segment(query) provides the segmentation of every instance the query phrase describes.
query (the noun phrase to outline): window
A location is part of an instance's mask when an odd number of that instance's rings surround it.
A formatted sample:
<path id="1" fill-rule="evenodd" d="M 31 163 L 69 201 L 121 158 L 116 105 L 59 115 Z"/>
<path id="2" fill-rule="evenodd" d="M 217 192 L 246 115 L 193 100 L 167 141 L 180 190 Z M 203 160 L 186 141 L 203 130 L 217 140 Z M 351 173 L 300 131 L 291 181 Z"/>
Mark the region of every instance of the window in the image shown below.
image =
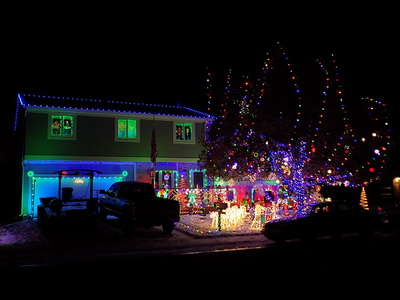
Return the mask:
<path id="1" fill-rule="evenodd" d="M 177 171 L 159 170 L 156 171 L 155 180 L 155 186 L 158 188 L 162 188 L 166 189 L 175 188 L 178 186 L 177 182 L 176 182 L 178 178 Z"/>
<path id="2" fill-rule="evenodd" d="M 191 169 L 189 175 L 190 173 L 189 181 L 191 189 L 192 188 L 203 188 L 205 185 L 206 187 L 206 177 L 203 171 Z"/>
<path id="3" fill-rule="evenodd" d="M 175 130 L 174 134 L 175 138 L 174 141 L 177 142 L 190 143 L 194 143 L 194 138 L 193 123 L 180 122 L 176 122 L 175 125 Z"/>
<path id="4" fill-rule="evenodd" d="M 120 141 L 138 141 L 138 121 L 134 119 L 122 119 L 122 118 L 116 120 L 116 139 Z"/>
<path id="5" fill-rule="evenodd" d="M 204 176 L 203 172 L 199 171 L 194 171 L 193 174 L 193 186 L 197 188 L 203 188 L 204 186 Z"/>
<path id="6" fill-rule="evenodd" d="M 49 126 L 48 138 L 71 139 L 75 139 L 76 123 L 76 119 L 74 116 L 68 115 L 50 115 L 49 120 L 50 125 Z"/>

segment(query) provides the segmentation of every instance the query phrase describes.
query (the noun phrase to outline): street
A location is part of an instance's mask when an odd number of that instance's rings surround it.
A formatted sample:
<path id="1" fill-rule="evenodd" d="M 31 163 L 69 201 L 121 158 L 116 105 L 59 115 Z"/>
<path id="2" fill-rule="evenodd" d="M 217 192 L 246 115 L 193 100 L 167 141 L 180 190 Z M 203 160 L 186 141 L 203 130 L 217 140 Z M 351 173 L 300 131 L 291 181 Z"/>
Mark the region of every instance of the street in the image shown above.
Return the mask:
<path id="1" fill-rule="evenodd" d="M 88 228 L 73 232 L 73 227 L 47 230 L 45 234 L 52 245 L 41 249 L 36 255 L 31 251 L 20 252 L 19 256 L 14 253 L 3 261 L 3 274 L 7 273 L 7 281 L 28 279 L 30 284 L 45 284 L 51 286 L 58 286 L 64 282 L 87 282 L 88 280 L 100 283 L 104 280 L 118 281 L 120 289 L 128 289 L 132 283 L 177 284 L 199 284 L 210 285 L 231 282 L 269 284 L 288 284 L 293 287 L 306 285 L 325 286 L 336 289 L 349 288 L 355 291 L 370 289 L 378 290 L 385 285 L 385 291 L 398 286 L 392 282 L 398 282 L 400 262 L 399 256 L 400 250 L 399 235 L 390 233 L 379 234 L 368 240 L 361 239 L 356 235 L 343 236 L 339 241 L 325 237 L 307 243 L 294 240 L 281 244 L 274 243 L 257 233 L 246 235 L 211 238 L 199 238 L 175 229 L 171 235 L 164 235 L 159 228 L 138 229 L 133 236 L 123 236 L 117 220 L 110 220 L 94 228 Z"/>

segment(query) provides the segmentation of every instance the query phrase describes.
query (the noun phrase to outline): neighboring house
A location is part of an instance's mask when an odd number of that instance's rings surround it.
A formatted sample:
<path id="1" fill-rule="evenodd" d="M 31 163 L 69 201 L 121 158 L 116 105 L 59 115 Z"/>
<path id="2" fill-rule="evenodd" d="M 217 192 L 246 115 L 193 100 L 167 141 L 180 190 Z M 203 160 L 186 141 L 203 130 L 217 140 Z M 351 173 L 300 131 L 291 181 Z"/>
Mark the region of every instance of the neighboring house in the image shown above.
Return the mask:
<path id="1" fill-rule="evenodd" d="M 123 101 L 17 94 L 17 121 L 24 132 L 22 167 L 22 193 L 21 214 L 37 218 L 37 207 L 45 197 L 60 197 L 60 189 L 64 187 L 72 187 L 73 197 L 80 198 L 90 197 L 89 190 L 93 190 L 95 198 L 99 189 L 107 189 L 111 183 L 120 180 L 135 180 L 153 182 L 157 188 L 198 187 L 206 185 L 206 176 L 198 167 L 197 162 L 203 146 L 201 141 L 208 125 L 213 119 L 211 115 L 185 107 L 166 105 L 139 103 Z M 152 144 L 152 133 L 154 128 L 155 137 Z M 153 170 L 152 155 L 156 162 Z"/>

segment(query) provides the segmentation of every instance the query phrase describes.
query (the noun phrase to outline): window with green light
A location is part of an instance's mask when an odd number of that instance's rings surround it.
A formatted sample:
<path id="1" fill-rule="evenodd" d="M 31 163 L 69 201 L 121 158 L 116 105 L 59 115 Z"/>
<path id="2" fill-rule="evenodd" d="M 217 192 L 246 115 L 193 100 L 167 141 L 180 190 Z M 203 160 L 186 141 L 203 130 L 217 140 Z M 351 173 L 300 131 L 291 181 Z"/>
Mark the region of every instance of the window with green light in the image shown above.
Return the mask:
<path id="1" fill-rule="evenodd" d="M 176 122 L 175 125 L 175 141 L 194 141 L 193 132 L 193 123 Z"/>
<path id="2" fill-rule="evenodd" d="M 49 133 L 49 137 L 60 138 L 70 138 L 75 136 L 75 120 L 74 116 L 68 115 L 51 115 L 50 120 Z"/>
<path id="3" fill-rule="evenodd" d="M 137 135 L 137 120 L 131 119 L 118 119 L 117 122 L 117 139 L 128 140 L 134 140 L 138 138 Z"/>

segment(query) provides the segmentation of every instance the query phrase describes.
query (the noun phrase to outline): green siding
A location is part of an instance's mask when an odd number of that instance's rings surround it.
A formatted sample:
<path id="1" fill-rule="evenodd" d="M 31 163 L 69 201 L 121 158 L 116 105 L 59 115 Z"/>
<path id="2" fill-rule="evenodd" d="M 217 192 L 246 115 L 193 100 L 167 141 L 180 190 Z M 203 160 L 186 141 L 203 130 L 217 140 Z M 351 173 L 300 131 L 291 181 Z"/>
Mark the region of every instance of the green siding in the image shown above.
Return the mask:
<path id="1" fill-rule="evenodd" d="M 26 117 L 26 132 L 25 155 L 83 156 L 126 157 L 132 156 L 141 157 L 150 156 L 151 148 L 151 134 L 152 126 L 155 125 L 158 154 L 158 158 L 198 158 L 202 148 L 199 138 L 201 138 L 203 129 L 203 123 L 195 123 L 195 144 L 173 144 L 173 121 L 164 121 L 140 120 L 140 142 L 119 142 L 115 141 L 115 117 L 105 117 L 81 115 L 77 115 L 76 124 L 76 140 L 56 140 L 47 138 L 48 113 L 28 113 Z"/>

